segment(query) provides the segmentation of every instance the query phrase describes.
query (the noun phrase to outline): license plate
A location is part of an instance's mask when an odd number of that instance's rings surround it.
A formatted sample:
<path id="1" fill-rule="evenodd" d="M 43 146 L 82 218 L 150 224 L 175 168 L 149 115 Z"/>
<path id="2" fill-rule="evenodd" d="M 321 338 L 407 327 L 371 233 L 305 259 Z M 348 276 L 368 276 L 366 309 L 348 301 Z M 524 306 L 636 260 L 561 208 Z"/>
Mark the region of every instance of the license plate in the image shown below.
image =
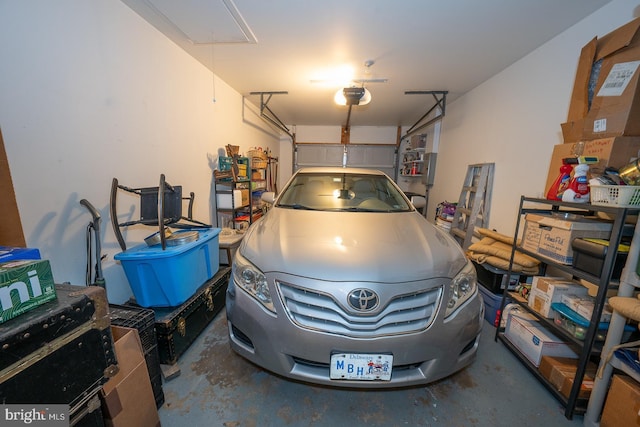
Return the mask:
<path id="1" fill-rule="evenodd" d="M 340 380 L 389 381 L 391 378 L 393 359 L 393 355 L 389 354 L 364 354 L 342 353 L 336 353 L 331 355 L 330 374 L 330 379 Z"/>

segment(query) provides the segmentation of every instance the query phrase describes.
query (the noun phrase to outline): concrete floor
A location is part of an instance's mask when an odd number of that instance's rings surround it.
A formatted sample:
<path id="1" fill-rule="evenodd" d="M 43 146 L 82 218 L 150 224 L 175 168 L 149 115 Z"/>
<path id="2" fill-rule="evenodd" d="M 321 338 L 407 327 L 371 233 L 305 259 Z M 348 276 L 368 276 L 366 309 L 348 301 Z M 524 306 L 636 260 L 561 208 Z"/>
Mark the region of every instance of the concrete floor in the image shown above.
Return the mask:
<path id="1" fill-rule="evenodd" d="M 575 416 L 571 421 L 564 417 L 564 408 L 501 343 L 493 340 L 495 328 L 485 323 L 477 360 L 468 368 L 448 378 L 425 387 L 382 391 L 342 390 L 297 383 L 273 375 L 253 365 L 231 351 L 228 345 L 225 313 L 221 312 L 179 360 L 180 375 L 164 383 L 165 402 L 159 412 L 163 427 L 217 427 L 319 426 L 493 426 L 582 426 L 582 416 Z"/>

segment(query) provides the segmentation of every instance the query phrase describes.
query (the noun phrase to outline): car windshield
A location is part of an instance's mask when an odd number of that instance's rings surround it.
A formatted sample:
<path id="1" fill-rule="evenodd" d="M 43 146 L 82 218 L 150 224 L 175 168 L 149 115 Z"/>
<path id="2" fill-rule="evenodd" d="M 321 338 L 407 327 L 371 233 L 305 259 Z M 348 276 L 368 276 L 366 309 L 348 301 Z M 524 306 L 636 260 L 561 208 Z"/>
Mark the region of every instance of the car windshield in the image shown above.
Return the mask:
<path id="1" fill-rule="evenodd" d="M 298 173 L 284 190 L 276 206 L 282 208 L 330 211 L 376 212 L 404 212 L 412 210 L 407 200 L 390 179 L 385 175 L 354 173 L 337 173 Z"/>

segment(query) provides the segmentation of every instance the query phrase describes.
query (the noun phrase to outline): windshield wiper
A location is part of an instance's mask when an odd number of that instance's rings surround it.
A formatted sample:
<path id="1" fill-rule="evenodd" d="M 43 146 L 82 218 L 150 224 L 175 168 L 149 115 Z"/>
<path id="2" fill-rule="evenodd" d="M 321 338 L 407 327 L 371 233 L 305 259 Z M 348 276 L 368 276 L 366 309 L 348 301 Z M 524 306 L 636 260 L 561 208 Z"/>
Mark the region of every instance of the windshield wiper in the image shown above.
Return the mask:
<path id="1" fill-rule="evenodd" d="M 276 206 L 278 207 L 291 209 L 308 210 L 320 210 L 318 209 L 299 204 L 280 204 Z"/>
<path id="2" fill-rule="evenodd" d="M 337 211 L 354 212 L 391 212 L 391 210 L 377 209 L 366 208 L 358 207 L 347 207 L 343 208 L 340 208 L 336 209 Z"/>

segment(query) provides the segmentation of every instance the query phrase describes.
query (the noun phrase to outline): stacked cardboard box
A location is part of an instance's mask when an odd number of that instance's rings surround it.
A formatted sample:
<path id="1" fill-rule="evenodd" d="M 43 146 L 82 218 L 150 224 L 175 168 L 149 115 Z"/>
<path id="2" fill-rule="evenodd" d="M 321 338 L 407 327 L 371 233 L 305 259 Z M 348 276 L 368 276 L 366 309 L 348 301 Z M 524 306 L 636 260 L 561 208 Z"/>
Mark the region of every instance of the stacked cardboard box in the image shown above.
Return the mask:
<path id="1" fill-rule="evenodd" d="M 561 278 L 541 276 L 533 276 L 532 285 L 527 305 L 546 318 L 553 318 L 554 314 L 551 308 L 551 303 L 560 302 L 563 295 L 569 294 L 578 295 L 587 295 L 587 289 L 579 283 Z"/>
<path id="2" fill-rule="evenodd" d="M 591 319 L 595 305 L 595 298 L 591 296 L 582 294 L 577 295 L 569 293 L 570 294 L 562 294 L 560 302 L 562 303 L 575 312 L 586 319 Z M 604 304 L 600 322 L 611 322 L 612 312 L 611 306 L 607 303 Z"/>
<path id="3" fill-rule="evenodd" d="M 589 220 L 568 220 L 548 215 L 543 215 L 528 213 L 525 217 L 525 224 L 522 242 L 523 248 L 530 251 L 563 264 L 571 265 L 573 261 L 573 255 L 572 241 L 577 238 L 608 238 L 612 229 L 611 223 Z"/>
<path id="4" fill-rule="evenodd" d="M 539 371 L 550 383 L 554 387 L 564 396 L 568 398 L 573 385 L 578 366 L 578 359 L 560 357 L 546 356 L 542 356 Z M 597 367 L 594 363 L 589 362 L 580 389 L 579 398 L 588 399 L 593 388 Z"/>
<path id="5" fill-rule="evenodd" d="M 537 318 L 531 314 L 522 312 L 513 311 L 508 314 L 506 323 L 505 336 L 511 344 L 517 348 L 535 367 L 539 367 L 543 356 L 551 356 L 576 359 L 578 356 L 566 341 L 558 337 L 545 328 Z"/>
<path id="6" fill-rule="evenodd" d="M 599 156 L 599 163 L 591 168 L 592 173 L 599 174 L 607 167 L 619 168 L 629 163 L 638 156 L 640 148 L 640 121 L 636 119 L 640 114 L 640 43 L 640 18 L 637 18 L 599 39 L 595 38 L 588 42 L 583 48 L 580 55 L 571 99 L 567 121 L 561 125 L 564 143 L 555 147 L 550 166 L 545 190 L 548 190 L 558 174 L 562 159 L 576 155 L 576 143 L 584 144 L 583 152 L 577 155 Z"/>
<path id="7" fill-rule="evenodd" d="M 566 158 L 575 157 L 576 152 L 581 150 L 583 156 L 594 156 L 599 158 L 598 163 L 590 165 L 590 174 L 597 175 L 603 174 L 606 168 L 610 167 L 618 169 L 630 163 L 633 159 L 637 158 L 640 150 L 640 136 L 630 137 L 615 137 L 590 140 L 580 143 L 581 148 L 577 148 L 578 142 L 567 141 L 565 136 L 565 143 L 555 145 L 552 154 L 545 189 L 549 189 L 558 175 L 562 164 L 562 160 Z"/>
<path id="8" fill-rule="evenodd" d="M 563 135 L 565 142 L 572 142 L 622 136 L 640 136 L 640 122 L 636 119 L 640 113 L 640 82 L 638 69 L 640 57 L 640 17 L 632 21 L 599 39 L 595 38 L 583 47 L 579 60 L 568 116 L 568 121 L 562 125 Z"/>

